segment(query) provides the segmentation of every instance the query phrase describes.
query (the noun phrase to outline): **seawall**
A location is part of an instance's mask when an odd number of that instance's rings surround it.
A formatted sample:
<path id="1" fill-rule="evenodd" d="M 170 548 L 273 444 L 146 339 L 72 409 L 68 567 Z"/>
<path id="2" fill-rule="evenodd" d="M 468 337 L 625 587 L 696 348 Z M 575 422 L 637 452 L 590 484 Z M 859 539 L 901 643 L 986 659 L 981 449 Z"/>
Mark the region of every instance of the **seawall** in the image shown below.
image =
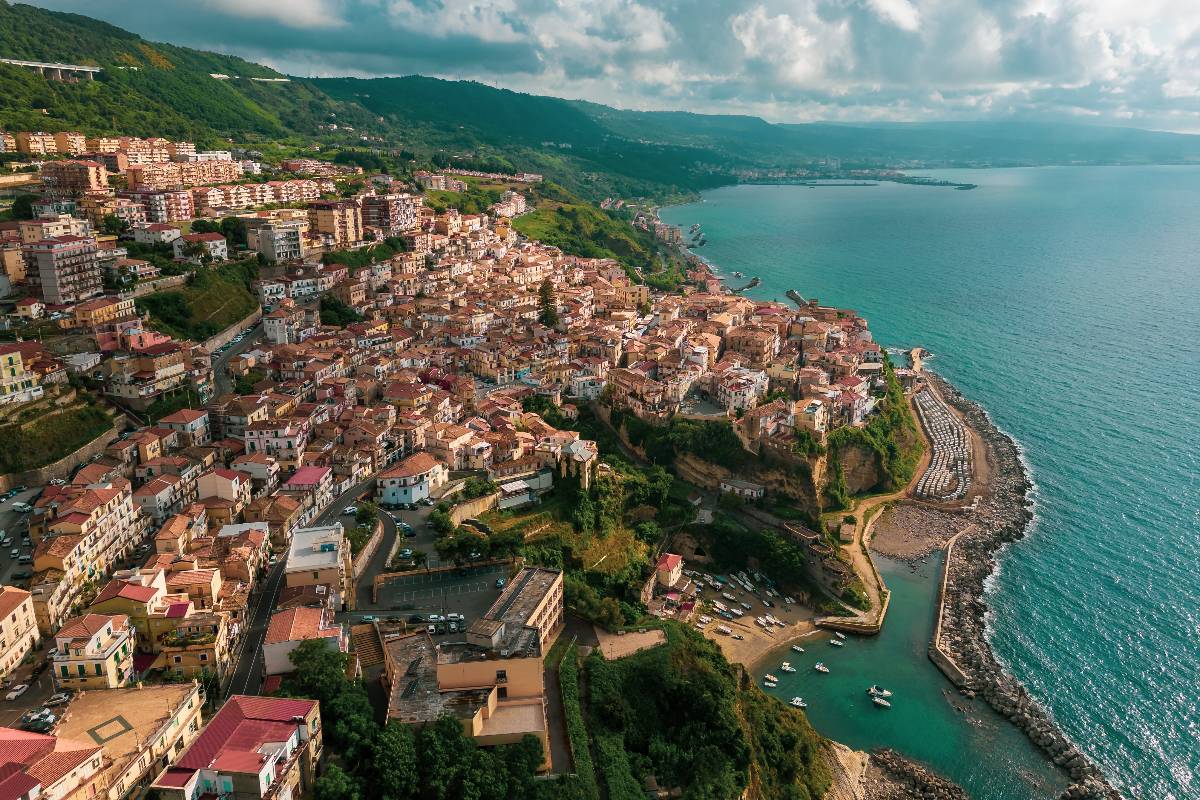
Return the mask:
<path id="1" fill-rule="evenodd" d="M 984 441 L 993 464 L 992 486 L 974 514 L 974 523 L 958 535 L 947 551 L 935 649 L 962 673 L 964 692 L 981 697 L 1022 731 L 1055 763 L 1068 772 L 1075 782 L 1061 797 L 1076 800 L 1083 798 L 1118 800 L 1121 796 L 1099 769 L 1070 741 L 1043 709 L 1014 677 L 1008 674 L 997 661 L 986 636 L 985 580 L 996 570 L 996 554 L 1004 545 L 1023 539 L 1033 515 L 1029 503 L 1030 482 L 1015 442 L 995 426 L 986 412 L 937 375 L 924 373 L 946 402 L 960 412 L 974 432 Z"/>

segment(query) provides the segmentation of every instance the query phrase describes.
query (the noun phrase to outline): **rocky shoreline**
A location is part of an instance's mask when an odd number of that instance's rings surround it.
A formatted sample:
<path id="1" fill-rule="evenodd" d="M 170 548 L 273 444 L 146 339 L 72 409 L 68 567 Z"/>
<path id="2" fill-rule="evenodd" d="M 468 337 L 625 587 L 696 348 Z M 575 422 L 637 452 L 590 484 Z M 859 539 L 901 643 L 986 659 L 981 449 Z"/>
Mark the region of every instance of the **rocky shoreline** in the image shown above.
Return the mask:
<path id="1" fill-rule="evenodd" d="M 883 749 L 871 753 L 863 783 L 865 800 L 969 800 L 967 793 L 956 784 L 938 775 L 921 764 L 905 757 L 893 750 Z"/>
<path id="2" fill-rule="evenodd" d="M 1005 545 L 1023 538 L 1032 519 L 1028 495 L 1032 488 L 1015 442 L 995 426 L 984 410 L 940 377 L 926 371 L 926 375 L 948 404 L 960 412 L 986 445 L 995 463 L 989 491 L 972 515 L 975 525 L 971 532 L 959 538 L 948 569 L 942 639 L 943 646 L 969 679 L 964 692 L 983 699 L 1026 734 L 1049 758 L 1069 773 L 1074 783 L 1060 795 L 1065 800 L 1103 799 L 1120 800 L 1121 796 L 1100 771 L 1062 732 L 1019 682 L 1005 671 L 992 653 L 986 637 L 985 581 L 995 570 L 997 552 Z"/>

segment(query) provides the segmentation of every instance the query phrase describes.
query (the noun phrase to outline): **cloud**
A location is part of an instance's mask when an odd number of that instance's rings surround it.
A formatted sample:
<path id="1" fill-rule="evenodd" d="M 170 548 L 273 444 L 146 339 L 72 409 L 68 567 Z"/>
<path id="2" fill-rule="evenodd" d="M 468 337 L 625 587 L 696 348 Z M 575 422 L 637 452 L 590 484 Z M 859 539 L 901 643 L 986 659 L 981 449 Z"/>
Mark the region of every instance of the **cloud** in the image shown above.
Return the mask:
<path id="1" fill-rule="evenodd" d="M 288 0 L 284 3 L 279 0 L 201 0 L 202 4 L 219 13 L 240 17 L 267 19 L 297 28 L 340 27 L 347 24 L 333 8 L 333 4 L 325 0 Z"/>
<path id="2" fill-rule="evenodd" d="M 1200 4 L 1168 0 L 827 0 L 103 0 L 33 0 L 41 5 L 96 16 L 154 39 L 238 54 L 297 75 L 393 75 L 414 73 L 481 80 L 519 90 L 598 101 L 622 107 L 760 114 L 772 120 L 1077 119 L 1180 130 L 1200 130 Z"/>

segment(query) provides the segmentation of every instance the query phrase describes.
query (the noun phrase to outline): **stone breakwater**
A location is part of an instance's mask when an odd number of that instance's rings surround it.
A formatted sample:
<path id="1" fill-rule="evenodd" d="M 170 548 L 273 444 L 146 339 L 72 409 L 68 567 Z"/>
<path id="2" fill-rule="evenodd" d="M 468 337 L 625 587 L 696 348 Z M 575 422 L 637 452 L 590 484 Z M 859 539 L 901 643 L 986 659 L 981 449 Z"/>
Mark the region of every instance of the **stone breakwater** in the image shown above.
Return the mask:
<path id="1" fill-rule="evenodd" d="M 1022 539 L 1032 518 L 1028 497 L 1032 487 L 1014 441 L 998 429 L 980 406 L 966 398 L 944 380 L 927 372 L 927 377 L 937 388 L 946 402 L 961 412 L 973 430 L 982 438 L 995 462 L 990 489 L 974 514 L 974 530 L 957 540 L 947 575 L 942 643 L 967 677 L 966 694 L 980 697 L 1024 732 L 1055 763 L 1067 771 L 1075 782 L 1060 796 L 1066 800 L 1119 800 L 1121 796 L 1094 764 L 1069 741 L 1025 688 L 1002 668 L 992 652 L 986 637 L 985 581 L 996 568 L 996 553 L 1005 545 Z"/>
<path id="2" fill-rule="evenodd" d="M 969 800 L 969 796 L 962 788 L 918 763 L 904 757 L 889 748 L 871 753 L 868 769 L 864 779 L 864 796 L 868 800 Z"/>

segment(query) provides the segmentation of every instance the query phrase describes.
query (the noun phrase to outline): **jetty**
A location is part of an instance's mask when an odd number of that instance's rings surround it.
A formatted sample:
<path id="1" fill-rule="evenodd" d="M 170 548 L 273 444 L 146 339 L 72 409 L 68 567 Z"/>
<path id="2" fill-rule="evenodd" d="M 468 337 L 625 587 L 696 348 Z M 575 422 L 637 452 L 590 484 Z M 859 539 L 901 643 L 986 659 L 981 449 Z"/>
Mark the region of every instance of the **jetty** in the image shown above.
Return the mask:
<path id="1" fill-rule="evenodd" d="M 800 307 L 804 307 L 808 305 L 808 301 L 794 289 L 788 289 L 785 294 L 786 296 Z"/>

